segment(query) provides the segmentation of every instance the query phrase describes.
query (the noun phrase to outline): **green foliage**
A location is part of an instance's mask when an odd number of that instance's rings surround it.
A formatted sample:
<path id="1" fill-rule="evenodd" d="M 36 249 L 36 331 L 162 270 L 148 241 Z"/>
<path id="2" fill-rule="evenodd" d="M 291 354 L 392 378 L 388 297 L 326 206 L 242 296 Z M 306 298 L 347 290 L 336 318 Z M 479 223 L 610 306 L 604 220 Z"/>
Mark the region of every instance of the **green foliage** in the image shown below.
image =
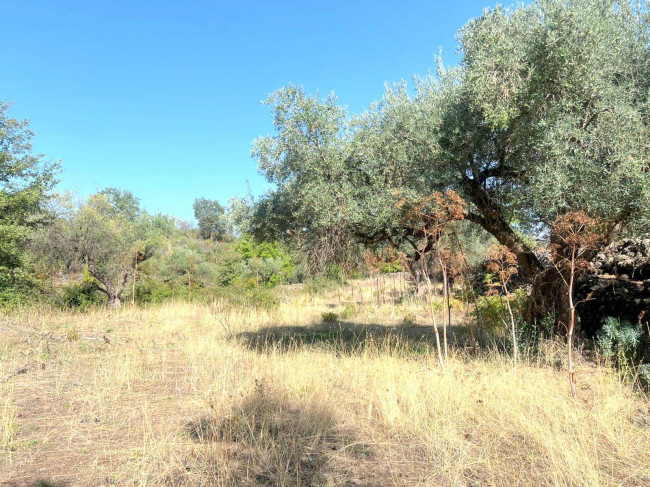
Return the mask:
<path id="1" fill-rule="evenodd" d="M 98 290 L 94 283 L 85 281 L 81 283 L 72 283 L 62 287 L 58 291 L 58 295 L 55 302 L 60 307 L 66 310 L 75 309 L 75 310 L 86 311 L 95 307 L 105 304 L 105 299 Z"/>
<path id="2" fill-rule="evenodd" d="M 329 264 L 325 270 L 324 276 L 326 279 L 339 284 L 344 284 L 346 281 L 346 277 L 345 272 L 343 268 L 340 264 Z"/>
<path id="3" fill-rule="evenodd" d="M 106 198 L 109 204 L 104 210 L 113 218 L 122 218 L 131 221 L 135 221 L 142 213 L 139 198 L 135 197 L 131 191 L 114 188 L 106 188 L 98 193 Z"/>
<path id="4" fill-rule="evenodd" d="M 186 297 L 187 294 L 174 289 L 169 283 L 155 278 L 146 277 L 143 279 L 139 279 L 136 286 L 136 299 L 138 303 L 161 303 L 172 299 L 175 297 Z"/>
<path id="5" fill-rule="evenodd" d="M 288 231 L 301 232 L 305 229 L 314 230 L 334 224 L 342 215 L 340 193 L 345 194 L 348 175 L 345 160 L 345 148 L 342 143 L 346 136 L 343 126 L 346 122 L 346 112 L 336 104 L 336 98 L 332 95 L 324 99 L 306 95 L 301 88 L 290 86 L 273 93 L 266 102 L 272 109 L 277 135 L 256 140 L 251 154 L 258 160 L 260 170 L 269 181 L 278 185 L 278 190 L 257 209 L 264 215 L 258 222 L 272 231 L 273 235 L 279 235 Z M 330 184 L 335 183 L 340 186 L 338 192 L 331 191 Z"/>
<path id="6" fill-rule="evenodd" d="M 647 118 L 649 75 L 647 68 L 649 56 L 647 23 L 644 12 L 633 2 L 540 0 L 513 10 L 498 7 L 469 22 L 459 33 L 464 58 L 457 103 L 453 109 L 469 123 L 469 131 L 452 141 L 448 148 L 458 150 L 463 146 L 479 154 L 478 164 L 497 162 L 499 169 L 488 169 L 500 183 L 491 190 L 496 200 L 511 202 L 513 217 L 524 223 L 551 222 L 557 215 L 570 210 L 581 209 L 608 223 L 628 223 L 643 216 L 649 191 L 647 167 L 650 147 L 642 140 L 649 127 Z M 469 147 L 462 139 L 468 136 L 482 138 L 480 146 Z M 501 145 L 506 139 L 509 149 Z"/>
<path id="7" fill-rule="evenodd" d="M 197 219 L 199 227 L 199 234 L 200 238 L 221 241 L 225 239 L 231 232 L 231 225 L 226 214 L 225 209 L 218 201 L 201 198 L 197 198 L 193 206 L 195 218 Z"/>
<path id="8" fill-rule="evenodd" d="M 357 306 L 356 306 L 352 303 L 347 303 L 344 308 L 341 312 L 340 314 L 341 318 L 347 319 L 351 318 L 356 315 L 358 311 Z"/>
<path id="9" fill-rule="evenodd" d="M 379 271 L 383 274 L 390 274 L 404 271 L 404 266 L 398 261 L 393 261 L 391 262 L 383 262 L 380 267 Z"/>
<path id="10" fill-rule="evenodd" d="M 311 270 L 322 271 L 328 264 L 352 261 L 354 245 L 348 218 L 355 202 L 355 185 L 351 155 L 349 123 L 345 110 L 337 105 L 334 94 L 324 98 L 306 95 L 300 87 L 288 86 L 272 94 L 267 101 L 272 110 L 276 135 L 256 139 L 251 155 L 258 161 L 259 171 L 278 188 L 268 193 L 258 201 L 248 219 L 251 231 L 258 239 L 269 240 L 280 239 L 289 240 L 305 255 Z"/>
<path id="11" fill-rule="evenodd" d="M 216 243 L 210 240 L 198 240 L 188 233 L 173 231 L 168 233 L 154 256 L 141 266 L 136 292 L 137 300 L 145 302 L 158 302 L 170 299 L 209 299 L 211 288 L 219 284 L 220 274 L 219 254 L 222 249 L 229 249 L 232 245 L 224 243 Z"/>
<path id="12" fill-rule="evenodd" d="M 271 288 L 290 281 L 294 278 L 294 266 L 290 255 L 278 243 L 272 242 L 257 243 L 249 236 L 234 242 L 219 242 L 197 239 L 187 232 L 175 232 L 170 234 L 155 256 L 144 264 L 140 271 L 136 292 L 138 301 L 149 302 L 158 302 L 171 299 L 197 300 L 210 301 L 216 296 L 229 295 L 228 299 L 241 303 L 252 303 L 256 306 L 268 307 L 273 300 L 256 288 Z M 235 297 L 237 293 L 241 294 L 241 299 Z"/>
<path id="13" fill-rule="evenodd" d="M 34 249 L 39 251 L 54 266 L 66 271 L 85 270 L 93 276 L 99 289 L 107 296 L 110 306 L 119 306 L 128 281 L 132 278 L 137 265 L 149 259 L 163 240 L 163 235 L 173 229 L 173 222 L 167 217 L 150 215 L 133 206 L 138 202 L 130 192 L 109 189 L 104 192 L 89 196 L 87 201 L 76 205 L 69 202 L 63 202 L 59 217 L 52 226 L 42 231 L 34 244 Z"/>
<path id="14" fill-rule="evenodd" d="M 25 286 L 30 279 L 29 271 L 30 261 L 26 252 L 26 247 L 35 229 L 49 221 L 51 217 L 47 204 L 51 190 L 56 182 L 55 175 L 58 169 L 58 164 L 44 161 L 42 155 L 33 155 L 31 142 L 34 134 L 29 128 L 27 121 L 19 121 L 8 117 L 9 104 L 0 101 L 0 295 L 4 296 L 0 301 L 8 301 L 21 294 L 18 288 Z"/>
<path id="15" fill-rule="evenodd" d="M 338 314 L 334 312 L 323 312 L 321 316 L 322 322 L 327 323 L 334 323 L 338 321 Z"/>
<path id="16" fill-rule="evenodd" d="M 411 312 L 407 312 L 403 317 L 402 321 L 402 325 L 408 326 L 412 326 L 417 324 L 417 318 L 415 314 Z"/>
<path id="17" fill-rule="evenodd" d="M 597 336 L 597 343 L 604 357 L 612 361 L 615 366 L 620 370 L 623 376 L 634 377 L 634 367 L 641 351 L 642 337 L 639 327 L 627 321 L 621 321 L 613 317 L 607 317 L 602 327 Z"/>
<path id="18" fill-rule="evenodd" d="M 252 227 L 256 234 L 295 241 L 319 270 L 337 259 L 353 259 L 355 244 L 374 245 L 385 243 L 414 252 L 406 243 L 421 237 L 417 227 L 401 218 L 399 201 L 418 201 L 436 191 L 453 189 L 468 202 L 465 220 L 479 225 L 516 253 L 524 277 L 530 277 L 543 266 L 532 253 L 530 239 L 559 215 L 579 208 L 602 221 L 607 230 L 644 231 L 650 218 L 650 146 L 647 142 L 650 82 L 650 39 L 646 2 L 587 0 L 575 1 L 539 0 L 510 9 L 498 7 L 469 22 L 459 33 L 462 64 L 456 69 L 445 69 L 441 60 L 435 75 L 416 79 L 414 90 L 401 83 L 388 88 L 382 100 L 371 105 L 361 116 L 349 117 L 333 95 L 323 99 L 290 85 L 268 97 L 276 129 L 274 135 L 256 140 L 252 153 L 265 177 L 277 187 L 254 207 Z"/>
<path id="19" fill-rule="evenodd" d="M 0 309 L 3 309 L 7 310 L 17 308 L 25 304 L 32 304 L 41 298 L 40 291 L 32 281 L 32 280 L 26 277 L 18 280 L 14 280 L 5 283 L 5 286 L 0 286 Z"/>
<path id="20" fill-rule="evenodd" d="M 642 384 L 646 389 L 650 389 L 650 364 L 642 364 L 638 366 L 637 372 L 638 376 Z"/>
<path id="21" fill-rule="evenodd" d="M 242 260 L 241 264 L 239 268 L 238 278 L 245 281 L 254 282 L 256 286 L 260 285 L 272 287 L 289 282 L 292 278 L 295 270 L 295 266 L 289 254 L 281 248 L 278 242 L 256 242 L 251 236 L 246 236 L 238 241 L 234 249 L 238 253 Z"/>
<path id="22" fill-rule="evenodd" d="M 330 279 L 325 276 L 321 275 L 317 275 L 312 277 L 305 281 L 303 290 L 312 297 L 320 294 L 328 290 L 334 289 L 340 285 L 339 281 Z"/>
<path id="23" fill-rule="evenodd" d="M 556 316 L 553 314 L 547 314 L 530 322 L 523 320 L 518 320 L 519 343 L 523 347 L 527 347 L 533 351 L 538 351 L 541 341 L 552 336 L 557 322 Z"/>
<path id="24" fill-rule="evenodd" d="M 239 284 L 235 284 L 230 286 L 222 288 L 215 288 L 213 294 L 213 298 L 217 298 L 224 299 L 232 307 L 243 309 L 249 309 L 251 308 L 265 310 L 269 311 L 278 307 L 281 302 L 273 289 L 262 287 L 257 287 L 243 286 Z"/>
<path id="25" fill-rule="evenodd" d="M 516 322 L 521 326 L 523 322 L 523 314 L 526 308 L 529 296 L 524 289 L 517 289 L 508 296 L 497 295 L 487 296 L 479 296 L 476 301 L 476 312 L 478 319 L 478 326 L 490 333 L 497 333 L 507 329 L 509 325 L 509 319 L 507 307 L 505 299 L 508 299 Z"/>

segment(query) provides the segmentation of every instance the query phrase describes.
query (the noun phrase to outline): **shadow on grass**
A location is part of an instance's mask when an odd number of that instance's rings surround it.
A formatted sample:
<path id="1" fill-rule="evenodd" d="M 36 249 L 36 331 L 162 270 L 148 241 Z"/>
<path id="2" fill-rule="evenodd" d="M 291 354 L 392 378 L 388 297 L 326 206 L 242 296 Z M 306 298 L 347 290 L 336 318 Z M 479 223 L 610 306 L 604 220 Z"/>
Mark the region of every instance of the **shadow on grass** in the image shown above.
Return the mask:
<path id="1" fill-rule="evenodd" d="M 237 485 L 328 485 L 328 476 L 335 475 L 339 478 L 351 475 L 346 470 L 345 463 L 337 466 L 337 459 L 353 458 L 357 461 L 366 459 L 372 454 L 366 445 L 354 440 L 340 429 L 330 406 L 305 399 L 298 399 L 284 389 L 267 387 L 262 383 L 257 383 L 255 390 L 238 405 L 224 415 L 217 414 L 188 424 L 186 428 L 190 437 L 199 444 L 218 444 L 228 456 L 228 469 L 224 468 L 223 456 L 202 459 L 202 464 L 211 463 L 222 467 L 214 470 L 210 481 L 221 482 L 227 480 Z"/>
<path id="2" fill-rule="evenodd" d="M 29 484 L 29 487 L 67 487 L 67 484 L 62 483 L 58 482 L 52 482 L 45 480 L 39 480 L 31 484 Z"/>
<path id="3" fill-rule="evenodd" d="M 435 351 L 436 341 L 433 327 L 409 323 L 391 326 L 372 324 L 363 324 L 343 321 L 334 323 L 325 323 L 308 326 L 275 326 L 263 328 L 256 332 L 244 332 L 236 337 L 250 348 L 260 353 L 272 350 L 277 351 L 288 351 L 300 348 L 312 348 L 341 353 L 351 354 L 371 350 L 377 350 L 415 354 L 428 354 Z M 448 330 L 449 345 L 456 348 L 466 348 L 470 346 L 470 335 L 468 326 L 453 325 Z M 442 327 L 439 327 L 440 339 L 442 344 Z"/>

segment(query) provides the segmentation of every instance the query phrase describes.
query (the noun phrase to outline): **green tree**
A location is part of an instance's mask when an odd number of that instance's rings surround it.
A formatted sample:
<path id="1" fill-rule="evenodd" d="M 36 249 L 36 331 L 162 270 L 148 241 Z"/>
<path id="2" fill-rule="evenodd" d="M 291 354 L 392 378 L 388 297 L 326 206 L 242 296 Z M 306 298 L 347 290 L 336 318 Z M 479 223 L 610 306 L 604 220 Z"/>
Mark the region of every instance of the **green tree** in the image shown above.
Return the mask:
<path id="1" fill-rule="evenodd" d="M 197 198 L 193 206 L 195 218 L 197 219 L 199 228 L 199 237 L 205 239 L 211 239 L 217 241 L 223 240 L 230 232 L 230 224 L 224 208 L 218 201 L 204 198 Z"/>
<path id="2" fill-rule="evenodd" d="M 306 256 L 312 269 L 323 271 L 329 264 L 347 262 L 352 258 L 355 247 L 355 225 L 360 217 L 358 210 L 360 206 L 369 203 L 363 192 L 368 186 L 368 181 L 359 181 L 360 176 L 351 145 L 351 125 L 344 109 L 337 106 L 334 94 L 323 99 L 305 94 L 301 88 L 289 86 L 271 95 L 266 102 L 272 108 L 276 135 L 256 139 L 251 155 L 258 161 L 260 172 L 277 187 L 259 200 L 249 218 L 249 231 L 259 239 L 291 239 Z M 372 226 L 377 226 L 374 214 Z"/>
<path id="3" fill-rule="evenodd" d="M 403 83 L 389 88 L 382 100 L 357 117 L 349 117 L 332 96 L 325 99 L 308 96 L 296 87 L 284 88 L 269 98 L 277 133 L 257 140 L 253 150 L 261 172 L 278 187 L 257 203 L 255 223 L 259 235 L 320 239 L 330 235 L 329 243 L 347 244 L 351 240 L 368 244 L 384 242 L 416 249 L 415 242 L 425 236 L 401 217 L 400 210 L 437 191 L 453 189 L 467 201 L 465 219 L 482 227 L 515 254 L 524 276 L 533 278 L 545 269 L 524 236 L 547 232 L 556 216 L 578 208 L 603 221 L 607 240 L 645 228 L 650 214 L 650 148 L 649 129 L 650 47 L 646 3 L 593 0 L 541 0 L 510 10 L 498 7 L 469 22 L 459 33 L 462 64 L 456 69 L 443 69 L 441 61 L 436 75 L 418 79 L 412 95 Z"/>
<path id="4" fill-rule="evenodd" d="M 119 206 L 115 205 L 116 200 L 105 194 L 100 193 L 89 197 L 87 201 L 61 215 L 57 221 L 42 235 L 40 248 L 60 263 L 64 263 L 68 270 L 85 270 L 94 278 L 97 289 L 107 295 L 109 307 L 119 308 L 129 280 L 134 278 L 138 265 L 152 257 L 162 235 L 174 231 L 174 223 L 165 217 L 156 217 L 143 212 L 137 206 L 137 212 L 121 212 Z"/>
<path id="5" fill-rule="evenodd" d="M 257 242 L 248 235 L 238 241 L 235 248 L 242 260 L 239 267 L 238 277 L 241 278 L 254 280 L 256 286 L 261 284 L 269 286 L 275 286 L 286 282 L 294 275 L 295 267 L 291 258 L 281 247 L 277 242 Z"/>
<path id="6" fill-rule="evenodd" d="M 31 142 L 34 134 L 29 128 L 28 122 L 10 118 L 8 114 L 9 107 L 8 103 L 0 102 L 0 293 L 25 280 L 27 263 L 26 245 L 33 233 L 34 229 L 48 222 L 51 216 L 47 206 L 51 190 L 56 183 L 55 176 L 59 164 L 45 161 L 42 155 L 34 155 Z"/>
<path id="7" fill-rule="evenodd" d="M 186 293 L 190 302 L 195 291 L 211 287 L 216 283 L 218 270 L 216 264 L 211 261 L 214 246 L 219 244 L 187 238 L 186 236 L 181 236 L 170 243 L 167 250 L 161 253 L 156 261 L 152 260 L 153 274 L 156 279 L 167 284 L 170 288 L 173 295 L 180 291 L 182 295 Z"/>
<path id="8" fill-rule="evenodd" d="M 132 221 L 136 220 L 142 213 L 140 205 L 140 201 L 130 190 L 122 190 L 110 187 L 100 191 L 98 194 L 106 197 L 110 205 L 107 209 L 111 212 L 111 217 L 120 217 Z"/>

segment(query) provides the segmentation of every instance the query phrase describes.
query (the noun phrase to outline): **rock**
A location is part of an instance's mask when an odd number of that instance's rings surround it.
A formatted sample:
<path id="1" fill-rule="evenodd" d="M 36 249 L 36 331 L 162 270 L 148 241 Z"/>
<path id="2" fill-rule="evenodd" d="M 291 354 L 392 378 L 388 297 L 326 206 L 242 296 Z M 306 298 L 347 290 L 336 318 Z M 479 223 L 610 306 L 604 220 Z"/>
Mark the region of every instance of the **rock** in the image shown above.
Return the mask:
<path id="1" fill-rule="evenodd" d="M 597 255 L 593 262 L 593 271 L 582 276 L 576 285 L 576 301 L 583 301 L 578 307 L 582 332 L 589 337 L 594 336 L 607 316 L 611 316 L 637 324 L 641 316 L 650 317 L 650 239 L 635 238 L 613 243 Z"/>

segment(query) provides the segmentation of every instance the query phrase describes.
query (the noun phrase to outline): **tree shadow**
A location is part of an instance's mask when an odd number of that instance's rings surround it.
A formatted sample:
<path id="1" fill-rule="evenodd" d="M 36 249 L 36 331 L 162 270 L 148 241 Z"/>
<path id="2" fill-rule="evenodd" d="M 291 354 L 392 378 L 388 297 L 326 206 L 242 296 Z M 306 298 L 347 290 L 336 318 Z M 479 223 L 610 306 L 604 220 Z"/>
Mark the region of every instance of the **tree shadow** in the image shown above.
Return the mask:
<path id="1" fill-rule="evenodd" d="M 224 414 L 217 413 L 186 425 L 186 431 L 195 442 L 202 444 L 218 444 L 228 456 L 228 470 L 224 469 L 223 457 L 213 457 L 212 462 L 215 467 L 210 480 L 222 482 L 227 480 L 237 485 L 328 485 L 328 476 L 335 472 L 338 479 L 350 474 L 344 465 L 337 465 L 337 458 L 345 456 L 363 460 L 371 455 L 368 446 L 355 440 L 340 428 L 331 408 L 324 404 L 304 399 L 298 399 L 281 388 L 268 387 L 263 383 L 256 383 L 255 390 L 236 406 Z M 202 458 L 203 464 L 211 462 L 210 458 Z"/>
<path id="2" fill-rule="evenodd" d="M 314 348 L 339 353 L 351 354 L 374 349 L 397 351 L 413 354 L 427 354 L 434 351 L 436 344 L 435 332 L 432 326 L 421 325 L 409 322 L 392 326 L 375 324 L 366 324 L 344 321 L 332 323 L 323 323 L 306 326 L 279 325 L 262 328 L 255 332 L 240 333 L 236 337 L 249 348 L 260 353 L 271 350 L 276 351 L 288 351 L 300 348 Z M 471 345 L 469 326 L 454 324 L 447 330 L 449 346 L 458 349 L 468 349 Z M 441 343 L 443 330 L 439 327 Z"/>
<path id="3" fill-rule="evenodd" d="M 66 481 L 56 481 L 44 478 L 40 478 L 36 475 L 31 475 L 28 473 L 26 474 L 30 476 L 27 478 L 22 478 L 18 480 L 8 480 L 4 481 L 0 480 L 0 486 L 5 487 L 68 487 L 70 484 Z M 22 472 L 24 474 L 27 472 Z"/>

